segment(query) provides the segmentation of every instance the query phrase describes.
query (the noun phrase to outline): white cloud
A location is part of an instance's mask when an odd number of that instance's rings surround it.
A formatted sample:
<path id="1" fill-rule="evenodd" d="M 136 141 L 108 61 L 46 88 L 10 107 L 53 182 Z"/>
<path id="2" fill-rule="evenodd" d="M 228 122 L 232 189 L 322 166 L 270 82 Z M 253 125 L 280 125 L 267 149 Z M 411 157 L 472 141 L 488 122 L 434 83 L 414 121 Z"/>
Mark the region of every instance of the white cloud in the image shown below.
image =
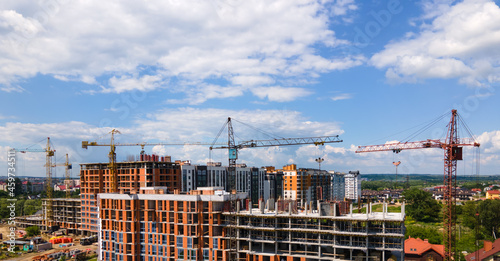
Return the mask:
<path id="1" fill-rule="evenodd" d="M 187 107 L 188 108 L 168 109 L 147 115 L 146 117 L 135 121 L 137 126 L 136 131 L 144 135 L 146 139 L 156 139 L 168 141 L 198 141 L 211 142 L 215 137 L 226 120 L 229 117 L 278 136 L 289 137 L 314 136 L 320 136 L 342 134 L 343 132 L 338 123 L 334 122 L 325 122 L 311 121 L 304 117 L 300 112 L 284 110 L 243 110 L 215 109 L 211 108 L 207 109 L 199 109 Z M 234 131 L 241 140 L 262 139 L 269 139 L 270 137 L 262 133 L 260 133 L 238 122 L 233 121 L 233 125 Z M 225 142 L 225 136 L 222 136 L 220 141 Z"/>
<path id="2" fill-rule="evenodd" d="M 358 8 L 356 4 L 355 5 L 354 0 L 337 0 L 336 2 L 336 6 L 335 4 L 332 9 L 332 13 L 335 15 L 344 15 L 349 11 L 355 10 Z"/>
<path id="3" fill-rule="evenodd" d="M 445 7 L 451 1 L 436 1 L 429 5 L 437 8 L 425 8 L 428 12 L 428 18 L 435 18 L 430 25 L 424 24 L 421 28 L 421 32 L 415 36 L 411 34 L 406 38 L 386 45 L 384 50 L 372 56 L 371 64 L 380 69 L 387 69 L 386 77 L 390 80 L 415 82 L 420 79 L 439 78 L 456 78 L 461 83 L 473 86 L 479 86 L 499 82 L 500 66 L 498 62 L 500 58 L 500 50 L 497 48 L 500 44 L 500 7 L 492 1 L 486 0 L 465 0 L 452 6 Z M 436 10 L 442 11 L 438 16 L 435 12 Z"/>
<path id="4" fill-rule="evenodd" d="M 26 1 L 3 1 L 0 5 L 0 31 L 5 36 L 0 41 L 0 81 L 1 89 L 10 90 L 20 81 L 38 75 L 48 75 L 64 81 L 79 81 L 92 85 L 102 92 L 120 93 L 133 90 L 148 91 L 163 88 L 196 96 L 205 96 L 215 84 L 220 88 L 239 87 L 247 88 L 276 86 L 288 79 L 301 80 L 318 77 L 318 73 L 345 69 L 361 64 L 360 58 L 331 59 L 318 55 L 317 46 L 335 47 L 347 42 L 336 38 L 329 25 L 330 15 L 341 16 L 357 8 L 353 0 L 329 1 L 303 0 L 249 1 L 162 1 L 158 0 L 142 2 L 131 1 L 105 2 L 95 0 L 70 2 L 57 0 L 52 6 L 42 1 L 37 3 Z M 203 99 L 198 98 L 196 103 L 202 103 Z M 190 102 L 192 96 L 182 101 Z M 235 97 L 235 93 L 226 97 Z"/>
<path id="5" fill-rule="evenodd" d="M 186 93 L 187 97 L 185 99 L 179 100 L 171 99 L 167 100 L 167 103 L 174 104 L 181 104 L 186 103 L 192 105 L 200 104 L 210 99 L 219 99 L 235 97 L 242 96 L 244 93 L 245 88 L 237 87 L 223 87 L 218 85 L 206 84 L 200 83 L 198 86 Z"/>
<path id="6" fill-rule="evenodd" d="M 152 150 L 153 153 L 160 156 L 164 156 L 168 155 L 167 152 L 167 150 L 165 146 L 161 145 L 157 145 L 153 147 Z"/>
<path id="7" fill-rule="evenodd" d="M 140 91 L 150 91 L 156 89 L 160 87 L 165 83 L 162 82 L 162 78 L 158 75 L 145 75 L 138 78 L 126 76 L 122 76 L 118 78 L 114 76 L 109 80 L 110 88 L 106 88 L 102 90 L 106 93 L 109 92 L 123 93 L 122 92 L 137 90 Z"/>
<path id="8" fill-rule="evenodd" d="M 262 99 L 266 98 L 270 101 L 282 102 L 286 102 L 295 100 L 299 97 L 307 96 L 313 93 L 303 88 L 284 87 L 280 87 L 276 86 L 274 87 L 261 87 L 255 88 L 251 90 L 253 94 Z"/>
<path id="9" fill-rule="evenodd" d="M 17 118 L 14 116 L 7 116 L 0 114 L 0 120 L 13 119 Z"/>
<path id="10" fill-rule="evenodd" d="M 491 154 L 492 153 L 496 153 L 500 152 L 500 131 L 493 131 L 489 132 L 485 132 L 478 136 L 477 140 L 480 144 L 481 151 L 485 153 Z"/>
<path id="11" fill-rule="evenodd" d="M 331 100 L 336 101 L 350 99 L 352 98 L 352 94 L 346 93 L 342 93 L 344 94 L 340 94 L 330 98 L 333 99 Z"/>

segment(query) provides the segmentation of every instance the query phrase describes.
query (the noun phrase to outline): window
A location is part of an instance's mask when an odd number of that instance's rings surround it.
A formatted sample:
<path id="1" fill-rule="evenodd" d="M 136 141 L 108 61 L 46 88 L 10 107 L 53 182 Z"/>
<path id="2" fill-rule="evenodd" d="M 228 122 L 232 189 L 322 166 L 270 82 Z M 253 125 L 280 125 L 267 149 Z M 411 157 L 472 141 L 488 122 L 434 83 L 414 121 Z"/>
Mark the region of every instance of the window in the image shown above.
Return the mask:
<path id="1" fill-rule="evenodd" d="M 178 249 L 178 259 L 183 259 L 184 257 L 184 249 Z"/>
<path id="2" fill-rule="evenodd" d="M 177 236 L 177 247 L 183 247 L 183 238 L 179 236 L 178 238 Z"/>
<path id="3" fill-rule="evenodd" d="M 218 239 L 217 238 L 213 238 L 213 249 L 218 249 Z"/>

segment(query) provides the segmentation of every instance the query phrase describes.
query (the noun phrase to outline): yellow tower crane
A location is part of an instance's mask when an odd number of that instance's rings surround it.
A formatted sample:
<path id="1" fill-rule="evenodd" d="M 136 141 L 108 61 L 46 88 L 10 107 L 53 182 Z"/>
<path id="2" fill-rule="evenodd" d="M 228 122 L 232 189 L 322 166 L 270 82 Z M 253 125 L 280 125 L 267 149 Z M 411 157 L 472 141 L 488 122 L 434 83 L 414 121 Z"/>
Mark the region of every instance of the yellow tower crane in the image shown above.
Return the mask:
<path id="1" fill-rule="evenodd" d="M 68 189 L 68 185 L 71 177 L 70 176 L 70 171 L 72 168 L 72 164 L 69 163 L 69 158 L 67 153 L 65 156 L 65 163 L 59 164 L 54 164 L 53 167 L 64 166 L 65 168 L 65 176 L 66 194 L 66 198 L 70 198 L 70 190 Z"/>
<path id="2" fill-rule="evenodd" d="M 19 149 L 13 149 L 17 152 L 25 153 L 28 152 L 44 152 L 46 156 L 46 162 L 44 166 L 46 167 L 46 189 L 47 199 L 46 212 L 44 216 L 44 222 L 46 227 L 46 231 L 50 227 L 52 218 L 53 207 L 52 206 L 53 193 L 52 178 L 52 166 L 53 168 L 52 160 L 55 154 L 55 150 L 51 148 L 50 137 L 47 137 L 47 141 L 45 149 L 35 149 L 31 148 Z"/>

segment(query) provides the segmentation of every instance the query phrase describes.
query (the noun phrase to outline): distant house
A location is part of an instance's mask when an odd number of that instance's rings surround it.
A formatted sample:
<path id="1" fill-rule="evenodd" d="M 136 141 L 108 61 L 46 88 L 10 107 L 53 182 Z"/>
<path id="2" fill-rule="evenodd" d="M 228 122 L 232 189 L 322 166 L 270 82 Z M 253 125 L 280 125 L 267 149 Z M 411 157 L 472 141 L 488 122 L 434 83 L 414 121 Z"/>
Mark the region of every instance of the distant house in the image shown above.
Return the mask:
<path id="1" fill-rule="evenodd" d="M 2 181 L 0 181 L 0 190 L 7 191 L 8 189 L 7 183 Z"/>
<path id="2" fill-rule="evenodd" d="M 22 185 L 21 190 L 23 192 L 28 192 L 29 188 L 28 185 L 28 181 L 22 181 Z"/>
<path id="3" fill-rule="evenodd" d="M 498 190 L 488 190 L 486 193 L 486 199 L 499 199 L 500 197 L 500 191 Z"/>
<path id="4" fill-rule="evenodd" d="M 54 191 L 64 191 L 66 190 L 66 186 L 64 185 L 54 185 Z"/>
<path id="5" fill-rule="evenodd" d="M 498 239 L 493 243 L 490 241 L 484 241 L 484 248 L 482 248 L 475 252 L 470 254 L 465 257 L 466 261 L 496 261 L 500 260 L 500 239 Z"/>
<path id="6" fill-rule="evenodd" d="M 440 261 L 444 260 L 444 245 L 433 244 L 429 243 L 427 239 L 414 238 L 410 238 L 406 239 L 404 244 L 405 260 L 412 261 Z"/>
<path id="7" fill-rule="evenodd" d="M 457 193 L 456 199 L 459 200 L 465 201 L 470 200 L 472 200 L 475 193 L 471 190 L 463 189 L 459 189 L 455 192 Z"/>

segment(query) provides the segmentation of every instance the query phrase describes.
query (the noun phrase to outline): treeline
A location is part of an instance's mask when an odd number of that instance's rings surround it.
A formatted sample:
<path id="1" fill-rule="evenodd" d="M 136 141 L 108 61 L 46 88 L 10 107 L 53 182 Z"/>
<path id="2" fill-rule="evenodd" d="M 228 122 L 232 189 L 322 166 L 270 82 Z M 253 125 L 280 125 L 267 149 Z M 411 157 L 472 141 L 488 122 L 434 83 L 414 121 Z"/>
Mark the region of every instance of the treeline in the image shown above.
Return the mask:
<path id="1" fill-rule="evenodd" d="M 466 251 L 470 253 L 476 250 L 475 242 L 485 240 L 493 240 L 500 235 L 500 200 L 484 200 L 482 201 L 467 201 L 462 205 L 456 205 L 457 223 L 457 248 L 461 251 Z M 403 192 L 406 202 L 406 213 L 407 217 L 406 228 L 406 238 L 413 237 L 415 238 L 428 239 L 430 243 L 437 244 L 442 244 L 442 232 L 443 212 L 444 206 L 440 203 L 432 198 L 431 193 L 415 188 Z"/>
<path id="2" fill-rule="evenodd" d="M 8 194 L 4 191 L 0 191 L 0 219 L 10 218 L 11 214 L 11 208 L 8 207 L 12 205 L 10 204 L 15 204 L 15 213 L 17 217 L 25 215 L 33 215 L 38 211 L 42 209 L 42 199 L 24 199 L 20 196 L 16 197 L 16 201 L 9 200 Z"/>

